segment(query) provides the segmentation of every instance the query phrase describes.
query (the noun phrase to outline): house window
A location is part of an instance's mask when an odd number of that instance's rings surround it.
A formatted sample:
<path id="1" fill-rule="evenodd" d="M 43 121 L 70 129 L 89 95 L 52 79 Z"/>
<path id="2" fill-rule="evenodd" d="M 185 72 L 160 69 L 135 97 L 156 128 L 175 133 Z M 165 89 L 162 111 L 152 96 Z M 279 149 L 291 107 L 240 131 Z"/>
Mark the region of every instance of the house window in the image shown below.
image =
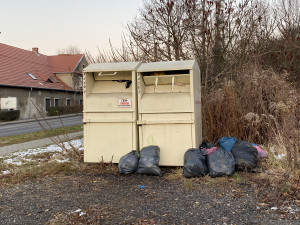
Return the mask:
<path id="1" fill-rule="evenodd" d="M 48 112 L 50 107 L 51 107 L 51 102 L 50 98 L 45 98 L 45 111 Z"/>
<path id="2" fill-rule="evenodd" d="M 59 106 L 60 99 L 58 98 L 54 98 L 54 105 L 55 107 Z"/>
<path id="3" fill-rule="evenodd" d="M 33 80 L 37 80 L 37 79 L 33 74 L 29 73 L 27 73 Z"/>
<path id="4" fill-rule="evenodd" d="M 66 105 L 69 106 L 70 106 L 71 100 L 70 102 L 70 98 L 67 98 L 66 101 Z"/>
<path id="5" fill-rule="evenodd" d="M 83 100 L 81 99 L 79 99 L 79 105 L 83 105 Z"/>
<path id="6" fill-rule="evenodd" d="M 50 76 L 50 79 L 53 81 L 57 83 L 59 83 L 57 79 L 53 76 Z"/>

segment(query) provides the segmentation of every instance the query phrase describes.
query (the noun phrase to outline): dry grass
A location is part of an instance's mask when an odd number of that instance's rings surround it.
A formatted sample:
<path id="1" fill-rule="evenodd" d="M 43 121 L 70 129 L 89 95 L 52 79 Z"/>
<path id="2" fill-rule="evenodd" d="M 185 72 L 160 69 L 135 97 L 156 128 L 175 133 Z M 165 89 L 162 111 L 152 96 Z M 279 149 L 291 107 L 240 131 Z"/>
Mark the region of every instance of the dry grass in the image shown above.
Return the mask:
<path id="1" fill-rule="evenodd" d="M 16 158 L 22 163 L 20 165 L 13 163 L 5 163 L 5 160 L 9 159 L 13 159 L 17 156 L 8 156 L 0 159 L 0 185 L 13 185 L 29 180 L 51 176 L 59 174 L 71 173 L 76 172 L 87 172 L 92 175 L 105 172 L 106 173 L 118 173 L 118 166 L 111 162 L 107 163 L 103 162 L 95 163 L 83 163 L 83 151 L 78 147 L 73 146 L 70 141 L 67 143 L 71 146 L 62 148 L 62 152 L 45 152 L 23 157 L 22 159 Z M 9 169 L 9 173 L 5 174 L 1 174 L 1 172 L 5 171 Z M 97 180 L 92 182 L 98 182 Z"/>
<path id="2" fill-rule="evenodd" d="M 214 85 L 214 88 L 203 94 L 203 122 L 204 138 L 210 142 L 216 143 L 219 138 L 223 136 L 233 136 L 240 140 L 248 141 L 252 143 L 261 144 L 268 153 L 268 159 L 260 163 L 258 171 L 264 171 L 270 174 L 277 173 L 281 175 L 276 176 L 277 181 L 272 180 L 270 183 L 279 183 L 278 191 L 281 192 L 288 182 L 293 186 L 300 181 L 300 164 L 300 94 L 287 82 L 282 77 L 271 70 L 264 70 L 259 66 L 254 64 L 245 66 L 233 75 L 231 80 L 224 80 Z M 236 177 L 236 182 L 240 182 L 240 178 Z"/>
<path id="3" fill-rule="evenodd" d="M 49 148 L 42 149 L 41 152 L 33 151 L 20 152 L 20 154 L 9 154 L 5 156 L 0 158 L 0 185 L 5 185 L 16 184 L 24 181 L 29 179 L 34 179 L 42 177 L 54 175 L 60 173 L 72 172 L 76 171 L 80 171 L 85 169 L 87 165 L 83 161 L 83 156 L 82 145 L 75 147 L 70 140 L 69 142 L 60 143 L 59 146 L 61 150 Z M 56 138 L 53 135 L 52 138 Z"/>
<path id="4" fill-rule="evenodd" d="M 21 166 L 19 166 L 12 170 L 13 172 L 10 173 L 6 175 L 2 175 L 1 179 L 0 184 L 4 185 L 11 184 L 17 184 L 24 181 L 29 180 L 30 180 L 57 174 L 62 172 L 73 171 L 78 170 L 78 167 L 73 165 L 73 164 L 68 162 L 64 163 L 54 162 L 56 161 L 50 161 L 52 162 L 39 163 L 35 162 L 31 162 L 25 163 Z"/>
<path id="5" fill-rule="evenodd" d="M 50 152 L 44 152 L 46 153 L 41 153 L 28 157 L 21 159 L 22 164 L 20 165 L 12 164 L 8 163 L 4 163 L 5 158 L 0 159 L 0 171 L 8 170 L 11 172 L 7 174 L 0 175 L 1 179 L 0 180 L 0 185 L 17 184 L 26 180 L 34 179 L 54 175 L 60 173 L 73 172 L 82 170 L 86 168 L 86 164 L 80 163 L 77 159 L 75 160 L 71 158 L 67 158 L 69 160 L 65 162 L 61 162 L 58 160 L 63 160 L 68 157 L 66 153 Z"/>
<path id="6" fill-rule="evenodd" d="M 288 168 L 292 170 L 299 169 L 300 117 L 300 94 L 295 90 L 277 74 L 270 70 L 264 70 L 256 65 L 248 66 L 236 72 L 234 77 L 231 81 L 226 80 L 219 84 L 213 89 L 203 95 L 203 117 L 204 121 L 203 126 L 205 139 L 215 143 L 221 136 L 233 136 L 241 140 L 245 140 L 254 143 L 259 144 L 276 146 L 281 149 L 287 156 L 287 162 Z"/>
<path id="7" fill-rule="evenodd" d="M 176 169 L 173 169 L 169 171 L 169 172 L 164 175 L 164 179 L 165 177 L 168 180 L 172 180 L 170 181 L 177 180 L 182 180 L 184 179 L 183 172 L 181 167 L 177 167 Z"/>

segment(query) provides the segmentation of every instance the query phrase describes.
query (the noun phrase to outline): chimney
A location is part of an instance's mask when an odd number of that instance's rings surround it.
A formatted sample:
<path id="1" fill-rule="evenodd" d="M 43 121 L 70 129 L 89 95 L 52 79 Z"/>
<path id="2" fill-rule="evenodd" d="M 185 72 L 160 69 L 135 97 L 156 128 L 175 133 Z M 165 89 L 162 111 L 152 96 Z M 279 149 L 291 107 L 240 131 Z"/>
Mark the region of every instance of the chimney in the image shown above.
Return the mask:
<path id="1" fill-rule="evenodd" d="M 32 50 L 32 52 L 36 53 L 37 55 L 38 53 L 38 48 L 37 47 L 33 47 Z"/>

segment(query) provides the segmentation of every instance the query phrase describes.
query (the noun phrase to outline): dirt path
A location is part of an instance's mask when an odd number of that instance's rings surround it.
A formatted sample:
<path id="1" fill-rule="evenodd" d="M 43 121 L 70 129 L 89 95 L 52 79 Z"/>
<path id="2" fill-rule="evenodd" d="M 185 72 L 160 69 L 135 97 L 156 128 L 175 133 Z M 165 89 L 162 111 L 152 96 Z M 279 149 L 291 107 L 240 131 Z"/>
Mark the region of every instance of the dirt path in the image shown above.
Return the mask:
<path id="1" fill-rule="evenodd" d="M 300 224 L 295 220 L 281 219 L 279 215 L 269 210 L 257 210 L 258 202 L 255 196 L 253 187 L 247 183 L 239 184 L 227 178 L 222 178 L 214 180 L 205 178 L 172 180 L 166 176 L 161 177 L 137 175 L 122 176 L 116 173 L 93 173 L 84 172 L 74 174 L 62 175 L 30 181 L 13 187 L 0 188 L 0 224 L 121 224 L 265 224 Z"/>

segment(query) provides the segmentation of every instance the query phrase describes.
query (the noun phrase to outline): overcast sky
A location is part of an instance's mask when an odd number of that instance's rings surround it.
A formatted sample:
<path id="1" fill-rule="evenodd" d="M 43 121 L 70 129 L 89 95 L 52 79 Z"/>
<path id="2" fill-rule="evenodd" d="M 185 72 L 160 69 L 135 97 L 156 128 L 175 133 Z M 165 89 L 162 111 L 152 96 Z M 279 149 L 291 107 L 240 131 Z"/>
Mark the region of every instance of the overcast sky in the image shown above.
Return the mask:
<path id="1" fill-rule="evenodd" d="M 40 53 L 48 55 L 56 54 L 57 50 L 72 45 L 78 46 L 83 51 L 87 48 L 95 57 L 97 53 L 97 45 L 101 49 L 108 49 L 109 37 L 114 45 L 120 46 L 122 32 L 126 31 L 124 27 L 130 21 L 137 15 L 138 9 L 141 4 L 141 0 L 0 0 L 0 43 L 6 44 L 24 49 L 29 50 L 33 47 L 38 47 Z"/>

